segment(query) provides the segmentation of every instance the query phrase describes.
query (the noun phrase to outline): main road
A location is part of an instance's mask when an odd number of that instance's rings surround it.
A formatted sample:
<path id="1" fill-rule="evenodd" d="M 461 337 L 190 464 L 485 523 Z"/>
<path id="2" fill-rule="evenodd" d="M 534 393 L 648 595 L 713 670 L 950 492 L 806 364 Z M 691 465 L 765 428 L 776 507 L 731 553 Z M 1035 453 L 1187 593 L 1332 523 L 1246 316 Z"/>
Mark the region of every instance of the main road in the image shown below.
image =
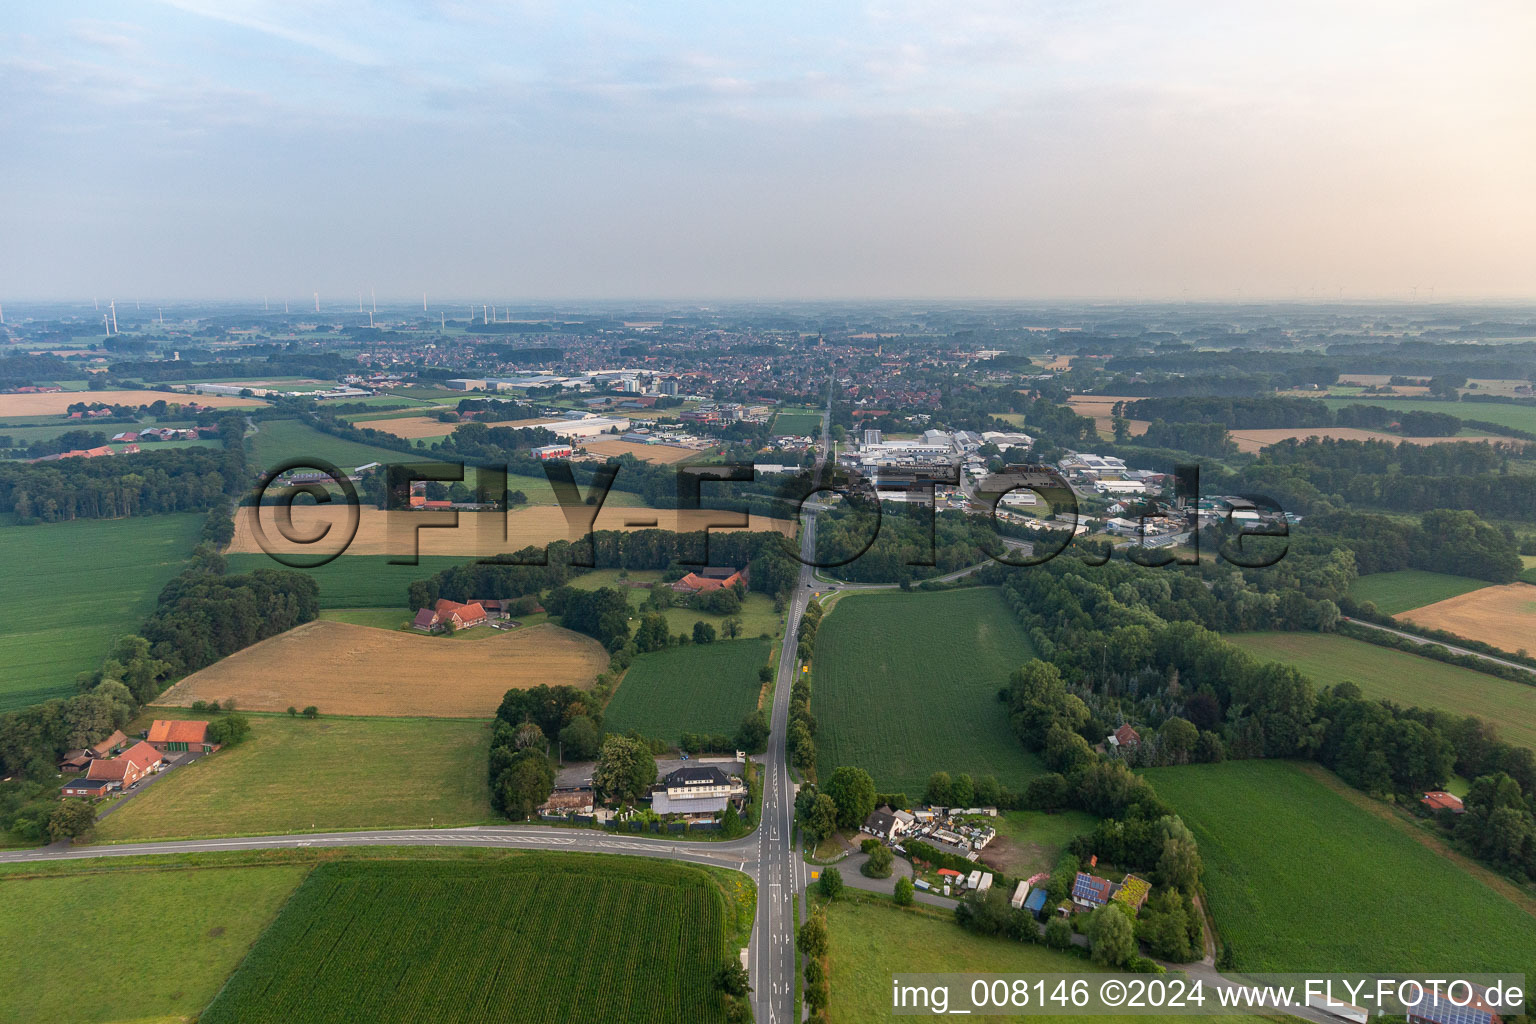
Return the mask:
<path id="1" fill-rule="evenodd" d="M 785 744 L 791 691 L 796 671 L 799 625 L 815 584 L 810 564 L 803 564 L 788 607 L 771 718 L 770 746 L 762 759 L 763 799 L 759 828 L 751 835 L 734 841 L 692 842 L 630 837 L 591 830 L 524 826 L 383 830 L 260 836 L 82 846 L 59 843 L 40 848 L 0 851 L 0 863 L 265 849 L 391 846 L 464 847 L 561 850 L 646 856 L 736 869 L 753 877 L 758 887 L 757 913 L 749 948 L 749 969 L 758 1024 L 797 1024 L 802 1016 L 794 998 L 798 960 L 795 947 L 795 902 L 805 890 L 806 871 L 793 846 L 794 787 L 790 778 Z M 801 562 L 810 563 L 815 546 L 815 511 L 812 507 L 804 517 L 801 545 Z M 826 453 L 830 452 L 830 401 L 822 419 L 822 444 L 813 479 L 819 482 Z"/>

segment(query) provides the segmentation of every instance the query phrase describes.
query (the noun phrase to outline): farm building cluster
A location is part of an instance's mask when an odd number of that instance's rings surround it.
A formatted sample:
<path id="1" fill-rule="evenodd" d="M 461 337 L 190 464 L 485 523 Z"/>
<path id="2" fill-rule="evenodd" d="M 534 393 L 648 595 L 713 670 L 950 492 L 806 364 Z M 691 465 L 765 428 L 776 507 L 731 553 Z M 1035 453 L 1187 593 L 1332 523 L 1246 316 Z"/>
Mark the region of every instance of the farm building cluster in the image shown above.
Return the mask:
<path id="1" fill-rule="evenodd" d="M 209 723 L 205 721 L 155 720 L 142 739 L 129 745 L 128 739 L 120 730 L 92 747 L 68 751 L 59 763 L 61 771 L 78 773 L 64 782 L 60 790 L 60 796 L 94 799 L 129 790 L 147 777 L 161 770 L 167 762 L 167 756 L 193 752 L 202 754 L 211 753 L 220 747 L 209 737 Z"/>

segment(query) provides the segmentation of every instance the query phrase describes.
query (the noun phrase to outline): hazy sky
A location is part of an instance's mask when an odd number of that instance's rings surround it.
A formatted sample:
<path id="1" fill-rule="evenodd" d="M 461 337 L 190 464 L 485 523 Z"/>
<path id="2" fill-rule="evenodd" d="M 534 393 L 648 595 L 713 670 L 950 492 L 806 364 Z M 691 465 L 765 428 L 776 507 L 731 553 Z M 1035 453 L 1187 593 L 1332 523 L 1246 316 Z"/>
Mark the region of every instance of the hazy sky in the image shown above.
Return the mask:
<path id="1" fill-rule="evenodd" d="M 956 2 L 604 4 L 212 0 L 7 4 L 0 16 L 0 298 L 302 296 L 345 303 L 372 286 L 384 297 L 443 299 L 823 297 L 1270 297 L 1401 296 L 1433 287 L 1437 298 L 1536 295 L 1536 6 L 1530 3 L 1304 2 Z"/>

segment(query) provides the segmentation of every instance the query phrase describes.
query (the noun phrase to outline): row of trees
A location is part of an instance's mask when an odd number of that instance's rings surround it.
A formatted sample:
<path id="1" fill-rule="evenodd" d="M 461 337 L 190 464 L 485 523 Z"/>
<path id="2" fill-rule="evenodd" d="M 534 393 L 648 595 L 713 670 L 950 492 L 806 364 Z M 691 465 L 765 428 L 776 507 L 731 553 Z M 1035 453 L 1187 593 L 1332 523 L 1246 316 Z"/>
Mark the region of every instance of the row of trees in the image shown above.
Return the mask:
<path id="1" fill-rule="evenodd" d="M 1080 806 L 1083 800 L 1101 800 L 1107 779 L 1081 774 L 1099 770 L 1090 746 L 1121 721 L 1135 721 L 1141 728 L 1143 743 L 1125 758 L 1136 765 L 1260 757 L 1302 757 L 1316 760 L 1365 792 L 1414 805 L 1425 790 L 1441 787 L 1451 774 L 1490 780 L 1491 791 L 1520 794 L 1494 822 L 1491 812 L 1459 827 L 1458 838 L 1471 850 L 1512 875 L 1536 876 L 1536 821 L 1530 796 L 1536 783 L 1536 754 L 1499 740 L 1492 726 L 1472 718 L 1367 699 L 1350 683 L 1320 691 L 1295 667 L 1261 661 L 1225 642 L 1198 620 L 1219 624 L 1231 611 L 1219 615 L 1201 599 L 1181 600 L 1180 573 L 1112 564 L 1091 569 L 1060 558 L 1052 565 L 1006 578 L 1003 593 L 1026 624 L 1041 656 L 1017 671 L 1001 694 L 1014 730 L 1028 749 L 1039 751 L 1055 773 L 1032 780 L 1025 802 L 1038 807 Z M 1225 605 L 1240 606 L 1252 589 L 1231 578 L 1198 588 Z"/>

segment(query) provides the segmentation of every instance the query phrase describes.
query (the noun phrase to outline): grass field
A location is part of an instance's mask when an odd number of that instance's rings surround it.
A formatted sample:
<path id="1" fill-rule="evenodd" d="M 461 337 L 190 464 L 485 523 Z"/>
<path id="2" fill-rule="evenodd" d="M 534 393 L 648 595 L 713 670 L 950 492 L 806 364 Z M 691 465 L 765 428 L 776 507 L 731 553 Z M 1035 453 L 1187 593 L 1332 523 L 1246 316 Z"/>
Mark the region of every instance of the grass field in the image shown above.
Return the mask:
<path id="1" fill-rule="evenodd" d="M 773 435 L 814 436 L 820 433 L 822 414 L 820 410 L 801 408 L 786 408 L 777 412 L 772 422 L 770 430 Z"/>
<path id="2" fill-rule="evenodd" d="M 313 577 L 319 583 L 321 608 L 401 608 L 407 603 L 408 586 L 413 581 L 427 578 L 442 570 L 473 561 L 469 556 L 422 556 L 417 565 L 392 565 L 387 555 L 344 555 L 322 566 L 299 570 Z M 286 569 L 290 568 L 261 553 L 243 554 L 233 553 L 226 556 L 230 572 L 249 572 L 257 568 Z"/>
<path id="3" fill-rule="evenodd" d="M 1402 570 L 1370 574 L 1358 577 L 1350 587 L 1349 594 L 1355 601 L 1371 601 L 1383 614 L 1394 615 L 1488 586 L 1487 581 L 1420 570 Z"/>
<path id="4" fill-rule="evenodd" d="M 77 673 L 98 669 L 119 635 L 136 632 L 153 608 L 160 590 L 184 565 L 196 541 L 204 517 L 193 513 L 108 520 L 78 520 L 64 523 L 0 526 L 0 653 L 0 711 L 74 693 Z M 62 592 L 68 592 L 68 615 L 39 614 L 39 595 Z"/>
<path id="5" fill-rule="evenodd" d="M 662 574 L 658 571 L 630 570 L 621 577 L 620 570 L 596 570 L 577 577 L 570 582 L 572 586 L 587 590 L 610 587 L 624 590 L 637 614 L 642 614 L 641 609 L 648 597 L 648 590 L 624 585 L 635 583 L 649 584 L 661 580 Z M 776 636 L 781 633 L 783 614 L 775 611 L 771 597 L 757 592 L 748 592 L 737 617 L 742 621 L 743 637 Z M 674 634 L 691 631 L 694 622 L 702 620 L 715 626 L 718 631 L 728 616 L 679 607 L 666 610 L 670 632 Z"/>
<path id="6" fill-rule="evenodd" d="M 995 694 L 1013 672 L 1034 654 L 1025 635 L 995 590 L 978 588 L 947 592 L 845 594 L 825 619 L 818 634 L 812 672 L 818 772 L 823 778 L 842 765 L 856 765 L 870 771 L 881 791 L 904 791 L 916 800 L 933 771 L 969 772 L 975 778 L 993 774 L 1007 788 L 1018 790 L 1040 769 L 1038 760 L 1026 751 L 1012 732 Z"/>
<path id="7" fill-rule="evenodd" d="M 632 728 L 649 737 L 676 742 L 683 731 L 731 735 L 756 706 L 761 686 L 757 670 L 767 663 L 771 644 L 759 638 L 673 648 L 636 657 L 605 711 L 604 724 L 609 731 L 626 732 Z"/>
<path id="8" fill-rule="evenodd" d="M 1458 402 L 1362 397 L 1355 398 L 1328 398 L 1322 400 L 1334 409 L 1351 404 L 1366 404 L 1390 409 L 1398 412 L 1411 411 L 1443 412 L 1462 419 L 1479 420 L 1530 432 L 1536 433 L 1536 403 L 1516 404 L 1485 402 Z"/>
<path id="9" fill-rule="evenodd" d="M 118 841 L 475 824 L 492 818 L 485 769 L 490 732 L 488 723 L 450 720 L 322 717 L 314 720 L 284 715 L 251 715 L 252 731 L 247 741 L 176 769 L 104 818 L 96 831 L 99 841 Z M 153 712 L 154 717 L 200 717 L 162 709 Z"/>
<path id="10" fill-rule="evenodd" d="M 1044 973 L 1068 976 L 1110 972 L 1081 957 L 1003 938 L 978 936 L 955 925 L 952 914 L 925 907 L 901 910 L 888 901 L 859 898 L 839 900 L 828 909 L 830 1002 L 829 1020 L 834 1024 L 884 1024 L 892 1019 L 892 974 L 912 972 L 982 974 Z M 1150 1017 L 1089 1016 L 966 1016 L 968 1021 L 1002 1022 L 1090 1020 L 1110 1024 L 1150 1021 Z M 1211 1024 L 1260 1023 L 1258 1017 L 1157 1015 L 1156 1021 L 1205 1021 Z"/>
<path id="11" fill-rule="evenodd" d="M 1177 810 L 1196 834 L 1205 866 L 1204 883 L 1217 927 L 1234 952 L 1238 970 L 1387 972 L 1480 971 L 1536 972 L 1536 919 L 1391 823 L 1362 811 L 1293 764 L 1275 761 L 1240 761 L 1147 771 L 1159 795 Z"/>
<path id="12" fill-rule="evenodd" d="M 1448 631 L 1462 637 L 1483 642 L 1509 652 L 1529 652 L 1536 644 L 1536 588 L 1524 581 L 1502 585 L 1492 585 L 1417 608 L 1399 615 L 1400 620 L 1425 628 Z"/>
<path id="13" fill-rule="evenodd" d="M 1342 636 L 1307 633 L 1282 632 L 1227 635 L 1226 639 L 1261 658 L 1294 665 L 1321 686 L 1349 682 L 1356 684 L 1366 696 L 1461 715 L 1473 715 L 1495 725 L 1502 739 L 1536 749 L 1536 687 Z"/>
<path id="14" fill-rule="evenodd" d="M 1064 847 L 1076 836 L 1092 831 L 1098 819 L 1086 812 L 1067 811 L 1050 814 L 1039 811 L 1007 811 L 985 822 L 996 828 L 997 836 L 981 852 L 981 863 L 994 867 L 1012 876 L 1025 877 L 1040 871 L 1049 872 L 1055 865 Z"/>
<path id="15" fill-rule="evenodd" d="M 106 1024 L 120 1022 L 171 1022 L 191 1019 L 210 1001 L 309 870 L 308 865 L 145 870 L 141 867 L 96 871 L 70 863 L 69 870 L 36 878 L 12 873 L 0 875 L 0 972 L 0 1021 L 4 1024 Z M 131 953 L 109 954 L 100 945 L 125 940 L 132 933 Z"/>
<path id="16" fill-rule="evenodd" d="M 602 1022 L 722 1021 L 724 1006 L 711 981 L 715 970 L 735 953 L 729 947 L 725 900 L 712 876 L 697 867 L 638 859 L 561 854 L 533 854 L 482 865 L 420 862 L 322 864 L 311 873 L 200 1020 L 204 1024 L 315 1024 L 350 1021 L 431 1022 Z"/>
<path id="17" fill-rule="evenodd" d="M 249 436 L 253 466 L 260 471 L 286 460 L 305 457 L 325 459 L 344 471 L 373 462 L 405 462 L 414 457 L 401 452 L 342 439 L 320 431 L 298 420 L 269 420 L 260 422 L 258 432 Z"/>
<path id="18" fill-rule="evenodd" d="M 386 630 L 332 621 L 313 621 L 263 641 L 188 676 L 161 695 L 157 704 L 186 707 L 198 699 L 223 702 L 233 697 L 241 709 L 271 712 L 314 705 L 326 714 L 403 717 L 491 718 L 509 688 L 566 684 L 586 689 L 610 661 L 607 652 L 592 638 L 547 624 L 484 636 L 489 626 L 476 627 L 481 638 L 471 641 Z"/>

